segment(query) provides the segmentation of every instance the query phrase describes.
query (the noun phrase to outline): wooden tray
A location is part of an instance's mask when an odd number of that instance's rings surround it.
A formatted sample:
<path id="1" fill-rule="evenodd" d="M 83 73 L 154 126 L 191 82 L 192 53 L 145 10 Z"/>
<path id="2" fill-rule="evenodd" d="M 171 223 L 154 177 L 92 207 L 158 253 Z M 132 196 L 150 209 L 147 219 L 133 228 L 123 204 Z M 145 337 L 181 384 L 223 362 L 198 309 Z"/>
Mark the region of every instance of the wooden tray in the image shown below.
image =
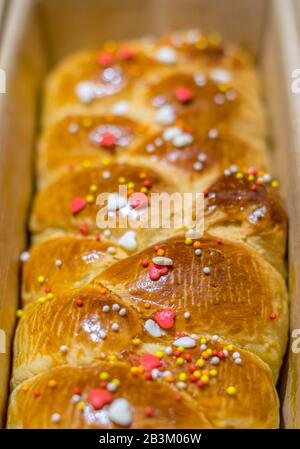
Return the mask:
<path id="1" fill-rule="evenodd" d="M 15 315 L 19 300 L 19 254 L 26 246 L 26 223 L 32 193 L 34 152 L 33 145 L 36 132 L 40 90 L 44 75 L 51 66 L 66 54 L 76 49 L 97 46 L 104 40 L 138 36 L 146 34 L 160 34 L 172 29 L 188 28 L 200 26 L 209 31 L 218 30 L 227 38 L 246 45 L 256 56 L 262 78 L 270 125 L 270 136 L 274 166 L 273 171 L 280 179 L 289 217 L 289 280 L 291 311 L 291 333 L 300 326 L 300 304 L 299 285 L 300 257 L 300 186 L 298 182 L 300 175 L 300 96 L 293 93 L 291 87 L 293 70 L 300 67 L 300 54 L 298 29 L 296 22 L 295 0 L 102 0 L 10 0 L 5 16 L 5 28 L 2 34 L 0 50 L 0 68 L 5 69 L 7 77 L 7 94 L 0 96 L 0 186 L 1 192 L 0 225 L 1 254 L 0 261 L 0 328 L 6 332 L 6 352 L 0 355 L 0 416 L 4 425 L 10 371 L 11 345 L 15 324 Z M 282 403 L 282 427 L 300 428 L 300 365 L 300 354 L 293 353 L 290 345 L 279 386 Z"/>

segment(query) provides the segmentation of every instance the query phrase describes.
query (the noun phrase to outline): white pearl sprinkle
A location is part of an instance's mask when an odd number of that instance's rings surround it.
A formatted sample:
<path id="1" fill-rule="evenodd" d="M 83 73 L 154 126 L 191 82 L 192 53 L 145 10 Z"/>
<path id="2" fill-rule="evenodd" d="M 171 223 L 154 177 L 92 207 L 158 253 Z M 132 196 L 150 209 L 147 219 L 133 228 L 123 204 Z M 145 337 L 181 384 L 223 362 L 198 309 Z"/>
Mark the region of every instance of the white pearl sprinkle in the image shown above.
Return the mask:
<path id="1" fill-rule="evenodd" d="M 198 249 L 195 249 L 195 255 L 200 256 L 202 254 L 202 250 L 200 248 L 196 248 Z"/>
<path id="2" fill-rule="evenodd" d="M 175 127 L 169 127 L 164 130 L 163 134 L 163 138 L 165 141 L 169 141 L 174 139 L 174 138 L 182 133 L 182 132 L 181 128 L 177 127 L 173 126 Z"/>
<path id="3" fill-rule="evenodd" d="M 116 103 L 112 106 L 111 111 L 112 113 L 118 115 L 123 115 L 127 114 L 128 110 L 129 110 L 129 106 L 128 102 L 124 101 L 121 101 Z"/>
<path id="4" fill-rule="evenodd" d="M 79 99 L 81 102 L 86 104 L 91 102 L 95 97 L 95 83 L 86 81 L 88 82 L 83 81 L 83 82 L 78 83 L 75 89 L 76 94 Z"/>
<path id="5" fill-rule="evenodd" d="M 200 346 L 200 350 L 203 351 L 207 349 L 207 345 L 205 344 L 201 344 Z"/>
<path id="6" fill-rule="evenodd" d="M 111 173 L 108 171 L 106 170 L 102 172 L 102 175 L 103 179 L 109 179 L 111 177 Z"/>
<path id="7" fill-rule="evenodd" d="M 231 80 L 231 75 L 229 71 L 228 70 L 220 69 L 213 69 L 211 73 L 211 77 L 215 82 L 220 83 L 229 83 Z"/>
<path id="8" fill-rule="evenodd" d="M 74 394 L 71 399 L 73 403 L 78 403 L 80 401 L 81 397 L 80 395 L 76 394 Z"/>
<path id="9" fill-rule="evenodd" d="M 120 309 L 120 308 L 119 304 L 115 303 L 114 305 L 113 303 L 112 310 L 115 311 L 119 311 Z"/>
<path id="10" fill-rule="evenodd" d="M 203 169 L 203 165 L 199 160 L 197 163 L 196 161 L 193 165 L 194 170 L 199 171 L 201 171 Z"/>
<path id="11" fill-rule="evenodd" d="M 55 413 L 51 415 L 51 418 L 52 422 L 57 423 L 61 421 L 61 415 L 57 413 Z"/>
<path id="12" fill-rule="evenodd" d="M 106 313 L 110 311 L 110 307 L 108 305 L 104 305 L 102 308 L 102 311 Z"/>
<path id="13" fill-rule="evenodd" d="M 210 268 L 206 266 L 202 268 L 204 269 L 202 270 L 204 274 L 210 274 Z"/>
<path id="14" fill-rule="evenodd" d="M 58 259 L 55 261 L 56 268 L 57 266 L 58 268 L 62 266 L 62 260 Z"/>
<path id="15" fill-rule="evenodd" d="M 123 308 L 119 311 L 119 315 L 123 317 L 125 316 L 127 312 L 125 308 Z"/>
<path id="16" fill-rule="evenodd" d="M 147 144 L 146 149 L 147 152 L 151 153 L 155 151 L 155 147 L 154 145 L 150 143 L 151 144 Z"/>
<path id="17" fill-rule="evenodd" d="M 68 347 L 65 345 L 61 345 L 60 348 L 61 352 L 65 353 L 68 352 Z"/>
<path id="18" fill-rule="evenodd" d="M 76 134 L 77 133 L 79 129 L 79 125 L 76 123 L 70 123 L 68 127 L 68 131 L 72 134 Z"/>
<path id="19" fill-rule="evenodd" d="M 186 384 L 185 382 L 179 381 L 181 382 L 177 382 L 176 385 L 179 389 L 185 389 L 187 385 Z"/>
<path id="20" fill-rule="evenodd" d="M 194 77 L 195 84 L 201 87 L 205 85 L 207 80 L 206 79 L 205 75 L 199 72 L 195 74 Z"/>
<path id="21" fill-rule="evenodd" d="M 105 339 L 107 335 L 105 331 L 106 330 L 100 330 L 99 334 L 101 339 Z"/>
<path id="22" fill-rule="evenodd" d="M 238 365 L 240 365 L 242 363 L 242 359 L 241 358 L 237 358 L 233 361 Z"/>
<path id="23" fill-rule="evenodd" d="M 213 335 L 212 337 L 212 341 L 214 341 L 214 342 L 219 340 L 220 337 L 217 335 Z"/>
<path id="24" fill-rule="evenodd" d="M 162 63 L 167 64 L 172 64 L 176 62 L 177 60 L 177 55 L 175 49 L 170 46 L 164 46 L 162 47 L 161 47 L 156 51 L 155 56 L 156 60 Z"/>
<path id="25" fill-rule="evenodd" d="M 225 358 L 228 357 L 228 352 L 225 348 L 223 351 L 223 354 Z"/>
<path id="26" fill-rule="evenodd" d="M 109 383 L 107 386 L 107 390 L 111 392 L 116 391 L 118 387 L 117 385 L 113 383 Z"/>
<path id="27" fill-rule="evenodd" d="M 111 254 L 115 254 L 116 252 L 116 248 L 112 246 L 111 246 L 107 248 L 107 252 Z"/>
<path id="28" fill-rule="evenodd" d="M 153 379 L 157 379 L 159 377 L 160 373 L 160 371 L 156 368 L 154 368 L 153 370 L 152 368 L 151 375 Z"/>
<path id="29" fill-rule="evenodd" d="M 220 361 L 219 357 L 215 357 L 217 356 L 213 357 L 212 356 L 211 362 L 212 364 L 217 365 L 218 365 Z"/>
<path id="30" fill-rule="evenodd" d="M 217 129 L 215 128 L 211 128 L 213 129 L 210 129 L 208 133 L 208 137 L 212 139 L 216 139 L 219 135 L 219 133 Z"/>
<path id="31" fill-rule="evenodd" d="M 111 235 L 111 231 L 108 229 L 106 229 L 106 231 L 105 229 L 103 233 L 105 237 L 109 237 Z"/>
<path id="32" fill-rule="evenodd" d="M 184 311 L 184 317 L 185 319 L 189 319 L 191 315 L 190 316 L 190 312 L 186 311 L 185 313 Z"/>
<path id="33" fill-rule="evenodd" d="M 225 169 L 224 172 L 224 176 L 228 177 L 228 175 L 229 177 L 231 173 L 229 169 Z"/>
<path id="34" fill-rule="evenodd" d="M 240 353 L 239 352 L 235 352 L 232 354 L 232 358 L 235 359 L 240 358 Z"/>
<path id="35" fill-rule="evenodd" d="M 191 134 L 186 133 L 182 133 L 174 137 L 174 139 L 172 141 L 175 147 L 180 148 L 182 148 L 192 143 L 193 142 L 193 138 Z"/>
<path id="36" fill-rule="evenodd" d="M 112 402 L 108 410 L 108 416 L 111 421 L 116 424 L 122 426 L 128 426 L 132 423 L 133 419 L 133 416 L 132 409 L 129 403 L 126 399 L 122 398 L 118 398 Z"/>
<path id="37" fill-rule="evenodd" d="M 172 372 L 168 370 L 167 370 L 162 373 L 162 377 L 165 378 L 172 375 Z"/>
<path id="38" fill-rule="evenodd" d="M 181 346 L 185 348 L 190 348 L 195 347 L 196 343 L 194 339 L 190 337 L 181 337 L 173 342 L 174 346 L 179 347 L 177 346 Z"/>
<path id="39" fill-rule="evenodd" d="M 119 329 L 119 324 L 117 323 L 113 323 L 111 327 L 112 330 L 114 331 L 118 331 Z"/>
<path id="40" fill-rule="evenodd" d="M 207 157 L 205 153 L 204 152 L 200 152 L 198 155 L 197 159 L 202 162 L 206 161 Z"/>
<path id="41" fill-rule="evenodd" d="M 173 351 L 172 349 L 173 348 L 169 346 L 165 348 L 165 352 L 167 355 L 171 355 Z"/>
<path id="42" fill-rule="evenodd" d="M 155 121 L 162 125 L 167 125 L 173 123 L 176 118 L 173 108 L 169 105 L 165 105 L 162 107 L 156 112 L 155 117 Z"/>
<path id="43" fill-rule="evenodd" d="M 30 253 L 27 251 L 23 251 L 25 252 L 22 252 L 20 256 L 20 260 L 23 262 L 27 262 L 30 258 Z"/>
<path id="44" fill-rule="evenodd" d="M 238 166 L 234 164 L 230 166 L 230 169 L 231 173 L 236 173 L 238 170 Z"/>

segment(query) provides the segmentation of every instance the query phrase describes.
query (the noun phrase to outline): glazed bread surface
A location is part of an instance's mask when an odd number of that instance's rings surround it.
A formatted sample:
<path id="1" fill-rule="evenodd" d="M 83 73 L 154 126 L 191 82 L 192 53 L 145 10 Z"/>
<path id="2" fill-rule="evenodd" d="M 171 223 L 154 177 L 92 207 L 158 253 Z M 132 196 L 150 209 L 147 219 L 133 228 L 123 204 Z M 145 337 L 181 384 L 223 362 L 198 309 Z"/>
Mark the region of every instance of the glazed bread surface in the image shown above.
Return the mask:
<path id="1" fill-rule="evenodd" d="M 270 176 L 265 122 L 259 80 L 253 60 L 244 49 L 225 42 L 216 34 L 205 34 L 198 30 L 169 33 L 165 38 L 105 43 L 101 48 L 79 52 L 66 58 L 49 75 L 45 84 L 42 130 L 37 145 L 37 189 L 30 218 L 31 246 L 20 258 L 23 262 L 22 307 L 17 313 L 20 319 L 16 331 L 7 428 L 275 428 L 279 426 L 279 403 L 275 387 L 286 347 L 288 324 L 288 303 L 285 276 L 286 216 L 278 190 L 278 182 Z M 181 198 L 187 193 L 192 195 L 189 221 L 180 222 L 181 203 L 174 203 L 170 210 L 171 226 L 163 226 L 164 202 L 154 208 L 154 196 Z M 138 226 L 139 222 L 146 223 L 150 209 L 160 226 Z M 203 215 L 203 235 L 194 234 Z M 106 225 L 109 218 L 115 226 Z"/>

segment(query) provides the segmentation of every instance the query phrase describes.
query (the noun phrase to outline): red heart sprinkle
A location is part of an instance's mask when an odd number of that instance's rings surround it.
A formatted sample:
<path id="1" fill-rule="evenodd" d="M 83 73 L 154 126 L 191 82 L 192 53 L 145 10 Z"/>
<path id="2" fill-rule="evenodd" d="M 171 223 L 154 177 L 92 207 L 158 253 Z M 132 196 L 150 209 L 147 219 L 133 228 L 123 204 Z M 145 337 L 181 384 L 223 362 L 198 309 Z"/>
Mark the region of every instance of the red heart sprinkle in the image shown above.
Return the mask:
<path id="1" fill-rule="evenodd" d="M 151 354 L 144 354 L 141 358 L 140 363 L 141 361 L 141 364 L 147 372 L 148 371 L 152 371 L 152 369 L 157 368 L 161 365 L 161 360 Z"/>
<path id="2" fill-rule="evenodd" d="M 186 103 L 190 101 L 194 98 L 194 94 L 192 90 L 188 87 L 184 86 L 177 86 L 175 89 L 175 96 L 180 102 L 185 103 Z"/>
<path id="3" fill-rule="evenodd" d="M 112 400 L 112 395 L 109 391 L 100 389 L 92 389 L 89 394 L 88 398 L 88 402 L 92 405 L 95 410 L 97 410 L 101 409 L 104 405 L 109 404 Z"/>
<path id="4" fill-rule="evenodd" d="M 164 329 L 168 329 L 172 328 L 174 324 L 174 320 L 176 315 L 176 311 L 174 309 L 170 308 L 166 308 L 156 312 L 154 315 L 154 319 L 160 327 Z"/>
<path id="5" fill-rule="evenodd" d="M 113 55 L 109 53 L 100 53 L 97 57 L 97 62 L 101 65 L 106 67 L 112 65 L 114 60 Z"/>
<path id="6" fill-rule="evenodd" d="M 73 198 L 70 205 L 70 209 L 73 214 L 76 214 L 86 207 L 87 202 L 86 201 L 84 198 L 78 197 L 74 197 L 76 198 Z"/>
<path id="7" fill-rule="evenodd" d="M 113 134 L 108 132 L 103 134 L 100 140 L 100 145 L 104 147 L 110 148 L 116 145 L 116 136 Z"/>
<path id="8" fill-rule="evenodd" d="M 150 262 L 149 267 L 149 271 L 150 279 L 154 281 L 160 279 L 160 277 L 167 274 L 169 270 L 168 266 L 159 266 L 152 262 Z"/>

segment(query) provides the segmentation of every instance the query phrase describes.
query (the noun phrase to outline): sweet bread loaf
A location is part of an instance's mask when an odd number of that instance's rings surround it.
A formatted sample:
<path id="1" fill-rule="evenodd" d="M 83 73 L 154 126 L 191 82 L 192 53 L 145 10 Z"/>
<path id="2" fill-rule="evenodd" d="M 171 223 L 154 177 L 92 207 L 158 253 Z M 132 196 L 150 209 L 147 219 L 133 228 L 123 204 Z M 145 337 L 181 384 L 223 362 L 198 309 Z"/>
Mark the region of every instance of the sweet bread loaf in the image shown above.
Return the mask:
<path id="1" fill-rule="evenodd" d="M 15 336 L 13 368 L 7 426 L 13 428 L 273 428 L 279 425 L 278 399 L 275 387 L 286 345 L 288 324 L 288 304 L 285 280 L 286 217 L 278 191 L 278 183 L 268 173 L 269 166 L 265 124 L 258 77 L 252 60 L 246 51 L 224 42 L 216 34 L 206 35 L 197 30 L 173 33 L 161 39 L 105 44 L 102 49 L 78 53 L 67 58 L 55 68 L 46 81 L 42 132 L 38 142 L 37 185 L 30 222 L 32 246 L 23 258 L 22 309 Z M 182 195 L 188 193 L 195 195 L 203 192 L 204 236 L 196 238 L 191 232 L 197 221 L 197 199 L 191 204 L 191 222 L 176 226 L 136 227 L 153 203 L 153 194 Z M 171 219 L 178 218 L 181 211 L 175 203 L 170 211 Z M 106 199 L 107 213 L 100 216 L 103 194 Z M 164 208 L 157 207 L 153 216 L 160 221 Z M 106 228 L 107 217 L 114 219 L 115 227 Z M 120 225 L 125 216 L 129 221 L 126 228 Z"/>

